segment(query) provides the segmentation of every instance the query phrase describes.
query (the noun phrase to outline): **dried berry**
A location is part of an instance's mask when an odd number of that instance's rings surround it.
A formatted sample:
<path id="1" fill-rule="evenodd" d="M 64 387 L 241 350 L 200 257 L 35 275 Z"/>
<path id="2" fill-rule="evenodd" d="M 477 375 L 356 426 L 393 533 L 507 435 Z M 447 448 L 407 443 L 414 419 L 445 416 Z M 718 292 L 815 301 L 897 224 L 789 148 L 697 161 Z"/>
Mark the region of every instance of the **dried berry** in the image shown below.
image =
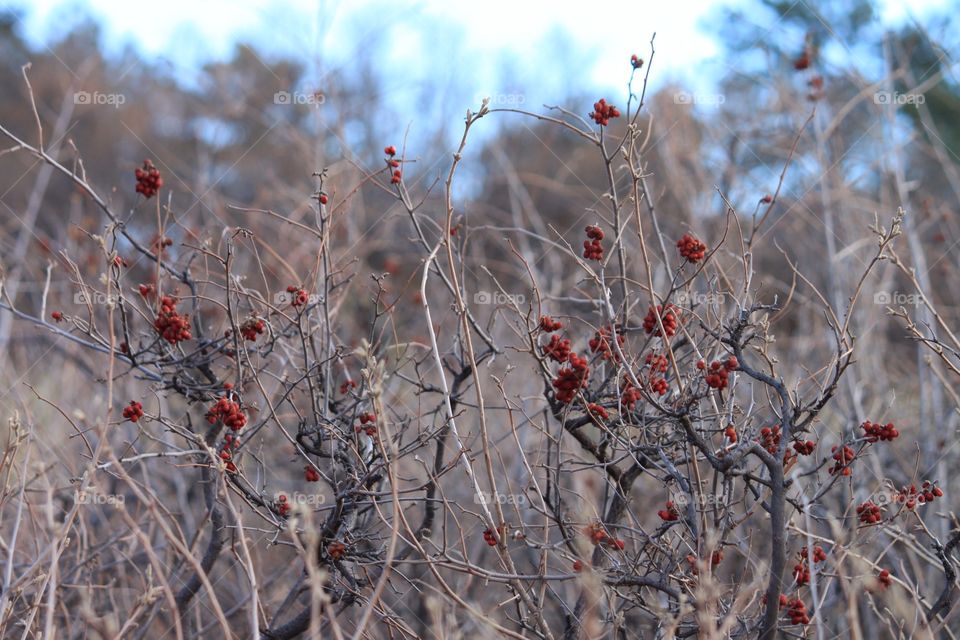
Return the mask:
<path id="1" fill-rule="evenodd" d="M 679 326 L 679 310 L 674 304 L 667 304 L 666 307 L 659 305 L 655 307 L 650 307 L 647 314 L 644 319 L 643 324 L 645 333 L 660 337 L 664 332 L 668 338 L 674 336 Z M 657 320 L 658 314 L 660 317 L 660 323 L 663 327 L 662 333 Z"/>
<path id="2" fill-rule="evenodd" d="M 159 189 L 163 186 L 163 180 L 158 169 L 153 165 L 150 159 L 144 160 L 143 167 L 135 169 L 135 176 L 137 180 L 136 192 L 143 194 L 145 198 L 149 198 L 156 194 Z"/>
<path id="3" fill-rule="evenodd" d="M 176 308 L 179 300 L 171 295 L 164 295 L 160 301 L 160 308 L 154 326 L 157 332 L 168 342 L 175 345 L 179 342 L 192 339 L 188 315 L 179 313 Z"/>
<path id="4" fill-rule="evenodd" d="M 698 262 L 704 258 L 706 254 L 707 247 L 703 242 L 688 234 L 684 234 L 676 244 L 682 257 L 688 261 L 694 263 Z"/>
<path id="5" fill-rule="evenodd" d="M 128 406 L 124 408 L 122 414 L 125 419 L 136 424 L 144 415 L 141 402 L 131 400 Z"/>
<path id="6" fill-rule="evenodd" d="M 609 124 L 609 120 L 620 116 L 621 115 L 618 109 L 612 105 L 608 105 L 605 99 L 601 99 L 594 103 L 594 110 L 589 115 L 598 125 L 605 126 Z"/>

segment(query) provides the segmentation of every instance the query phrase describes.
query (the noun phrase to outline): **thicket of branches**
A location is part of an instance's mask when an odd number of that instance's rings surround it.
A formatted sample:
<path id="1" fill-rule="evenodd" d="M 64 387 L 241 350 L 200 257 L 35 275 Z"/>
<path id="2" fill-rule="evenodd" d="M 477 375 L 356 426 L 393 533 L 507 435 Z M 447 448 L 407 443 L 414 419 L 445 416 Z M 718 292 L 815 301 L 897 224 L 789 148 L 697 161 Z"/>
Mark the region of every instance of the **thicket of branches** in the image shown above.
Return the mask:
<path id="1" fill-rule="evenodd" d="M 204 92 L 131 82 L 119 110 L 77 103 L 76 92 L 106 90 L 112 62 L 75 55 L 92 44 L 76 33 L 45 55 L 30 51 L 8 27 L 3 46 L 35 64 L 5 68 L 3 86 L 19 87 L 0 123 L 5 194 L 0 334 L 5 342 L 5 448 L 0 464 L 3 565 L 0 623 L 5 638 L 87 633 L 104 637 L 492 637 L 593 638 L 955 637 L 958 526 L 952 506 L 960 343 L 954 302 L 959 184 L 952 138 L 937 127 L 955 92 L 905 106 L 876 95 L 934 95 L 948 85 L 950 62 L 918 72 L 917 61 L 938 48 L 927 33 L 886 34 L 883 77 L 864 79 L 828 64 L 823 30 L 806 28 L 792 51 L 779 52 L 766 85 L 733 76 L 722 85 L 723 107 L 706 116 L 689 108 L 701 98 L 676 89 L 646 94 L 657 64 L 654 43 L 623 64 L 627 92 L 534 110 L 490 102 L 469 106 L 452 153 L 429 158 L 396 128 L 377 121 L 357 137 L 353 107 L 373 81 L 362 72 L 317 104 L 278 104 L 272 94 L 295 87 L 302 70 L 241 49 L 233 63 L 206 69 Z M 55 71 L 62 58 L 81 61 L 82 74 Z M 479 129 L 502 126 L 483 146 L 472 143 Z M 237 84 L 251 88 L 244 101 L 223 99 Z M 806 27 L 821 17 L 798 13 L 790 24 Z M 170 134 L 165 114 L 191 132 Z"/>

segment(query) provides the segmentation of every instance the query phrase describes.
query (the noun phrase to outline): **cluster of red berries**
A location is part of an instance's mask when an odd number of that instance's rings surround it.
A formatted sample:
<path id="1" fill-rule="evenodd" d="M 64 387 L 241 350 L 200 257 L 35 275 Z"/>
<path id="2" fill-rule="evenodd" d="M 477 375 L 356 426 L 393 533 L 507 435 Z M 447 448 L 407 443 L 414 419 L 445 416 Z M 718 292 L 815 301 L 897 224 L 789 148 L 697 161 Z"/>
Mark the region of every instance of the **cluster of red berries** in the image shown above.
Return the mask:
<path id="1" fill-rule="evenodd" d="M 657 514 L 663 521 L 668 522 L 679 520 L 680 515 L 673 501 L 668 501 L 664 504 L 666 508 L 658 511 Z"/>
<path id="2" fill-rule="evenodd" d="M 292 285 L 291 285 L 286 288 L 287 293 L 291 295 L 291 303 L 293 307 L 297 307 L 305 305 L 308 302 L 309 298 L 307 291 L 302 288 Z"/>
<path id="3" fill-rule="evenodd" d="M 58 323 L 62 321 L 64 316 L 63 316 L 62 312 L 58 311 L 53 311 L 51 314 L 52 319 Z"/>
<path id="4" fill-rule="evenodd" d="M 625 548 L 625 541 L 615 538 L 609 535 L 600 523 L 596 523 L 587 527 L 585 531 L 586 535 L 590 538 L 592 545 L 598 545 L 603 544 L 613 549 L 622 550 Z"/>
<path id="5" fill-rule="evenodd" d="M 163 186 L 163 180 L 158 169 L 153 164 L 151 160 L 145 159 L 142 168 L 135 169 L 135 175 L 137 182 L 136 191 L 142 194 L 145 198 L 149 198 L 156 194 L 159 189 Z"/>
<path id="6" fill-rule="evenodd" d="M 490 546 L 495 546 L 497 543 L 497 536 L 502 538 L 504 533 L 504 528 L 502 525 L 496 528 L 496 536 L 491 528 L 487 528 L 483 533 L 483 537 L 485 542 Z"/>
<path id="7" fill-rule="evenodd" d="M 256 341 L 257 337 L 263 333 L 265 328 L 265 323 L 263 319 L 255 318 L 250 318 L 243 323 L 240 328 L 241 335 L 248 341 Z"/>
<path id="8" fill-rule="evenodd" d="M 662 333 L 657 321 L 658 314 L 664 331 L 667 337 L 671 337 L 675 335 L 679 325 L 679 310 L 674 304 L 667 304 L 665 308 L 663 305 L 657 305 L 655 308 L 651 306 L 643 321 L 644 332 L 658 337 L 662 337 Z"/>
<path id="9" fill-rule="evenodd" d="M 794 566 L 793 573 L 797 586 L 803 586 L 809 583 L 810 579 L 810 572 L 808 560 L 808 551 L 805 546 L 799 553 L 800 561 Z M 815 564 L 826 560 L 826 554 L 821 547 L 817 546 L 814 549 L 814 562 Z"/>
<path id="10" fill-rule="evenodd" d="M 650 376 L 649 383 L 651 391 L 661 396 L 665 395 L 669 390 L 669 385 L 666 379 Z"/>
<path id="11" fill-rule="evenodd" d="M 913 510 L 917 503 L 922 504 L 930 503 L 943 496 L 943 490 L 928 481 L 924 481 L 919 491 L 915 484 L 904 486 L 898 493 L 894 499 L 899 503 L 904 504 L 907 509 Z"/>
<path id="12" fill-rule="evenodd" d="M 585 528 L 585 532 L 592 544 L 596 546 L 602 542 L 607 538 L 608 534 L 600 523 L 594 523 Z"/>
<path id="13" fill-rule="evenodd" d="M 894 424 L 890 423 L 883 425 L 867 421 L 862 424 L 866 437 L 867 442 L 874 443 L 881 441 L 891 441 L 898 437 L 899 433 Z"/>
<path id="14" fill-rule="evenodd" d="M 760 445 L 770 453 L 775 455 L 779 449 L 781 437 L 781 427 L 778 425 L 771 427 L 763 427 L 760 431 Z"/>
<path id="15" fill-rule="evenodd" d="M 280 494 L 277 499 L 276 509 L 280 516 L 284 517 L 288 515 L 290 510 L 290 504 L 285 494 Z"/>
<path id="16" fill-rule="evenodd" d="M 125 419 L 136 424 L 144 415 L 141 402 L 131 400 L 128 406 L 124 408 L 122 414 Z"/>
<path id="17" fill-rule="evenodd" d="M 228 472 L 234 473 L 238 470 L 232 458 L 230 451 L 226 449 L 221 450 L 219 456 L 224 462 L 226 468 Z"/>
<path id="18" fill-rule="evenodd" d="M 304 466 L 305 478 L 306 482 L 317 482 L 320 480 L 320 476 L 317 470 L 313 466 L 308 464 Z"/>
<path id="19" fill-rule="evenodd" d="M 808 611 L 800 598 L 794 598 L 787 603 L 787 615 L 790 619 L 790 623 L 796 625 L 806 625 L 810 623 L 810 619 Z M 785 596 L 781 596 L 781 603 L 782 603 Z"/>
<path id="20" fill-rule="evenodd" d="M 357 384 L 354 380 L 348 379 L 343 382 L 340 387 L 340 394 L 344 395 L 351 389 L 356 388 Z"/>
<path id="21" fill-rule="evenodd" d="M 705 381 L 709 387 L 719 390 L 725 389 L 728 385 L 729 372 L 736 370 L 739 366 L 737 358 L 731 355 L 725 362 L 717 361 L 712 362 L 708 368 L 704 360 L 697 361 L 697 370 L 705 371 Z"/>
<path id="22" fill-rule="evenodd" d="M 607 410 L 603 407 L 595 403 L 588 403 L 586 406 L 588 412 L 594 416 L 599 418 L 603 420 L 609 420 L 609 414 Z"/>
<path id="23" fill-rule="evenodd" d="M 154 324 L 156 331 L 170 344 L 192 339 L 188 315 L 179 313 L 176 308 L 179 300 L 171 295 L 166 295 L 161 298 L 159 311 Z"/>
<path id="24" fill-rule="evenodd" d="M 645 359 L 645 364 L 650 367 L 651 373 L 665 373 L 669 367 L 669 362 L 668 357 L 662 354 L 648 353 Z"/>
<path id="25" fill-rule="evenodd" d="M 893 582 L 890 572 L 886 569 L 882 569 L 878 574 L 877 578 L 883 590 L 892 586 Z"/>
<path id="26" fill-rule="evenodd" d="M 821 562 L 825 562 L 827 558 L 827 555 L 824 549 L 818 545 L 814 546 L 813 553 L 813 560 L 815 564 Z M 804 559 L 808 559 L 808 550 L 806 546 L 800 550 L 800 556 Z"/>
<path id="27" fill-rule="evenodd" d="M 584 564 L 581 559 L 576 559 L 573 563 L 572 567 L 574 572 L 581 573 L 584 567 Z"/>
<path id="28" fill-rule="evenodd" d="M 831 448 L 834 465 L 828 469 L 829 474 L 833 475 L 838 473 L 843 476 L 849 476 L 853 473 L 850 465 L 856 457 L 856 453 L 848 446 L 844 445 L 840 447 L 835 446 Z"/>
<path id="29" fill-rule="evenodd" d="M 632 410 L 641 398 L 641 394 L 640 390 L 633 386 L 629 379 L 624 378 L 621 387 L 621 403 L 627 408 Z"/>
<path id="30" fill-rule="evenodd" d="M 666 372 L 669 366 L 669 362 L 666 356 L 661 354 L 648 353 L 645 359 L 645 363 L 650 368 L 648 379 L 648 383 L 652 392 L 656 393 L 661 396 L 666 394 L 669 389 L 669 386 L 666 380 L 661 374 Z"/>
<path id="31" fill-rule="evenodd" d="M 219 398 L 215 404 L 210 408 L 206 414 L 206 419 L 209 424 L 214 425 L 218 421 L 222 421 L 224 425 L 234 431 L 238 431 L 246 425 L 246 417 L 243 413 L 239 404 L 231 400 L 228 397 L 224 396 Z"/>
<path id="32" fill-rule="evenodd" d="M 594 103 L 594 110 L 589 115 L 598 125 L 605 126 L 609 124 L 609 120 L 620 116 L 621 115 L 619 111 L 615 106 L 606 104 L 605 99 L 601 99 Z"/>
<path id="33" fill-rule="evenodd" d="M 367 435 L 373 437 L 376 433 L 376 415 L 370 411 L 359 415 L 360 425 L 355 425 L 354 430 L 358 433 L 362 431 Z"/>
<path id="34" fill-rule="evenodd" d="M 567 361 L 570 366 L 562 368 L 558 371 L 557 376 L 551 383 L 556 390 L 556 400 L 564 404 L 569 404 L 573 399 L 578 391 L 586 386 L 589 375 L 589 365 L 587 359 L 571 352 Z"/>
<path id="35" fill-rule="evenodd" d="M 815 441 L 809 440 L 804 441 L 800 440 L 796 440 L 793 444 L 794 450 L 800 455 L 808 456 L 814 452 L 816 445 Z"/>
<path id="36" fill-rule="evenodd" d="M 566 362 L 569 358 L 571 354 L 571 344 L 569 339 L 561 339 L 559 335 L 553 334 L 548 344 L 544 346 L 544 355 L 560 363 Z"/>
<path id="37" fill-rule="evenodd" d="M 600 227 L 593 225 L 588 225 L 585 229 L 587 238 L 583 243 L 584 250 L 583 255 L 584 259 L 602 261 L 604 256 L 604 250 L 600 242 L 604 239 L 604 232 Z"/>
<path id="38" fill-rule="evenodd" d="M 867 501 L 856 507 L 856 512 L 861 523 L 865 525 L 872 525 L 881 522 L 882 518 L 882 510 L 880 506 L 871 501 Z"/>
<path id="39" fill-rule="evenodd" d="M 395 146 L 392 145 L 385 147 L 384 152 L 387 157 L 388 155 L 387 162 L 388 166 L 393 169 L 391 177 L 391 183 L 396 184 L 400 183 L 402 179 L 402 172 L 399 168 L 401 162 L 395 158 L 397 151 Z"/>
<path id="40" fill-rule="evenodd" d="M 724 431 L 724 435 L 727 440 L 731 443 L 735 443 L 739 440 L 735 429 L 732 424 L 726 427 Z"/>
<path id="41" fill-rule="evenodd" d="M 707 247 L 703 242 L 688 234 L 684 234 L 676 244 L 681 256 L 690 262 L 694 263 L 698 262 L 704 258 L 706 253 Z"/>
<path id="42" fill-rule="evenodd" d="M 631 65 L 633 69 L 641 69 L 644 63 L 644 60 L 637 55 L 633 54 L 630 59 Z"/>
<path id="43" fill-rule="evenodd" d="M 612 334 L 615 334 L 618 345 L 622 347 L 625 341 L 624 336 L 608 326 L 600 328 L 588 343 L 589 348 L 592 353 L 600 353 L 603 360 L 612 360 L 617 361 L 619 358 L 611 347 L 610 339 Z"/>
<path id="44" fill-rule="evenodd" d="M 550 316 L 541 316 L 539 322 L 539 328 L 543 331 L 548 332 L 552 332 L 557 331 L 563 328 L 563 324 L 561 322 L 553 320 Z"/>
<path id="45" fill-rule="evenodd" d="M 152 295 L 154 293 L 155 289 L 154 285 L 150 284 L 139 284 L 138 289 L 139 293 L 145 298 Z"/>
<path id="46" fill-rule="evenodd" d="M 327 552 L 330 557 L 335 560 L 339 560 L 344 557 L 346 551 L 346 547 L 343 542 L 338 541 L 334 541 L 329 544 L 327 548 Z"/>

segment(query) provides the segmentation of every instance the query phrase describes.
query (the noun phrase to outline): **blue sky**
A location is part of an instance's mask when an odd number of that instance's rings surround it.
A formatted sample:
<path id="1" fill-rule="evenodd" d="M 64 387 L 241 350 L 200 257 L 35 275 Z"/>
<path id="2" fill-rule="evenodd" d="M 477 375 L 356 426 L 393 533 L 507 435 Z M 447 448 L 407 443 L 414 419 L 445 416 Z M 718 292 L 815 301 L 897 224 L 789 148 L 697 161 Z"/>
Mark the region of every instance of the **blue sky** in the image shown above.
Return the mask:
<path id="1" fill-rule="evenodd" d="M 105 47 L 115 53 L 131 45 L 147 56 L 165 59 L 184 80 L 204 61 L 228 56 L 236 40 L 251 40 L 267 53 L 286 54 L 306 62 L 321 79 L 326 65 L 345 65 L 365 47 L 378 53 L 384 76 L 398 78 L 395 92 L 414 91 L 420 83 L 438 82 L 484 94 L 512 94 L 523 91 L 527 104 L 540 104 L 572 90 L 623 90 L 626 60 L 633 51 L 647 58 L 651 33 L 657 32 L 654 80 L 658 85 L 675 79 L 702 90 L 718 72 L 714 62 L 720 47 L 710 31 L 718 8 L 741 3 L 702 0 L 566 3 L 512 0 L 389 2 L 321 0 L 166 0 L 151 3 L 120 0 L 0 0 L 0 5 L 25 10 L 21 31 L 35 44 L 67 28 L 82 15 L 91 15 L 103 25 Z M 947 0 L 881 0 L 883 22 L 891 24 L 952 4 Z M 756 16 L 757 24 L 768 26 L 769 16 Z"/>

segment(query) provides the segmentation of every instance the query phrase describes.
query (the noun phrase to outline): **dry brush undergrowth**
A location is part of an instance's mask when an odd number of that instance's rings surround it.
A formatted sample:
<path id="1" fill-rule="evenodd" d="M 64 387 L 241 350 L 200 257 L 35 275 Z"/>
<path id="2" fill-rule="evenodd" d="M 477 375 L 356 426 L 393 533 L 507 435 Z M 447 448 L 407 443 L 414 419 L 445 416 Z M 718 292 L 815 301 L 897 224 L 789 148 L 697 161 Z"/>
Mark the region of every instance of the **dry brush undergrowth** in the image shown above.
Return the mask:
<path id="1" fill-rule="evenodd" d="M 626 105 L 599 100 L 588 118 L 558 107 L 536 112 L 487 105 L 467 114 L 460 146 L 438 178 L 417 169 L 415 152 L 386 146 L 379 170 L 318 171 L 311 206 L 285 211 L 232 207 L 233 224 L 192 225 L 163 169 L 146 162 L 129 181 L 143 197 L 125 211 L 95 187 L 75 150 L 52 145 L 36 110 L 34 130 L 0 129 L 12 147 L 71 183 L 98 221 L 75 232 L 75 250 L 50 254 L 35 310 L 6 295 L 0 304 L 22 326 L 39 328 L 60 347 L 41 362 L 47 384 L 18 391 L 18 409 L 9 411 L 1 476 L 4 568 L 0 613 L 5 637 L 88 633 L 105 637 L 434 637 L 776 637 L 952 637 L 955 530 L 949 488 L 936 473 L 913 406 L 900 413 L 858 364 L 880 274 L 891 262 L 925 290 L 899 250 L 912 222 L 900 204 L 880 211 L 843 252 L 857 254 L 856 266 L 835 279 L 800 268 L 788 249 L 773 242 L 781 188 L 810 119 L 801 118 L 785 147 L 780 182 L 741 211 L 719 188 L 722 213 L 697 230 L 661 208 L 649 160 L 652 121 L 642 114 L 649 66 L 635 58 Z M 458 208 L 457 173 L 470 163 L 469 135 L 489 119 L 520 117 L 539 130 L 560 131 L 577 162 L 591 162 L 597 197 L 573 219 L 543 216 L 520 170 L 506 171 L 505 208 L 480 222 Z M 932 299 L 926 301 L 935 327 L 900 310 L 909 330 L 944 360 L 929 371 L 954 376 L 960 345 Z M 367 237 L 357 234 L 354 219 L 366 200 L 399 211 Z M 70 367 L 84 396 L 72 397 L 58 374 Z M 357 262 L 372 252 L 383 270 L 365 275 Z M 106 410 L 93 414 L 80 408 L 99 396 Z M 764 273 L 761 261 L 781 260 L 778 274 Z M 796 334 L 786 346 L 777 334 L 786 325 Z M 868 334 L 867 357 L 882 343 Z"/>

